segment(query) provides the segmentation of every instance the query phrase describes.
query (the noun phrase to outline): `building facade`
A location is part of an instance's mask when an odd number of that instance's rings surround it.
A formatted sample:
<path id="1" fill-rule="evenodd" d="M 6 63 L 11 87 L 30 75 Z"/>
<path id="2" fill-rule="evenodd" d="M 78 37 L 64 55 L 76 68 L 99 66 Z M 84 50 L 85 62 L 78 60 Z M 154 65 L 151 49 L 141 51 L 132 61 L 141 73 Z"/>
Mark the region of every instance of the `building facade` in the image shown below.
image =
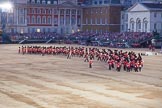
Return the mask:
<path id="1" fill-rule="evenodd" d="M 157 31 L 158 33 L 162 33 L 162 4 L 152 3 L 138 3 L 134 5 L 122 14 L 123 16 L 121 18 L 122 22 L 121 26 L 121 31 L 125 31 L 138 32 L 150 32 Z"/>
<path id="2" fill-rule="evenodd" d="M 83 31 L 96 32 L 96 33 L 113 32 L 119 32 L 120 30 L 120 13 L 122 9 L 123 8 L 119 5 L 108 5 L 104 6 L 94 6 L 84 7 L 83 10 L 83 18 L 82 27 Z"/>
<path id="3" fill-rule="evenodd" d="M 13 3 L 14 7 L 12 11 L 13 12 L 8 12 L 7 17 L 7 32 L 29 33 L 34 32 L 55 32 L 65 34 L 74 33 L 72 32 L 80 31 L 82 22 L 81 16 L 82 14 L 82 8 L 78 5 L 77 4 L 76 0 L 67 1 L 63 0 L 38 0 L 26 0 L 18 1 L 14 0 Z"/>
<path id="4" fill-rule="evenodd" d="M 99 33 L 110 32 L 120 32 L 118 31 L 125 32 L 129 31 L 140 32 L 150 32 L 154 30 L 161 32 L 161 16 L 160 18 L 161 12 L 161 8 L 156 8 L 157 5 L 152 8 L 147 5 L 146 1 L 150 4 L 157 4 L 162 0 L 155 0 L 154 3 L 150 3 L 150 0 L 10 0 L 14 5 L 13 10 L 10 10 L 7 14 L 7 32 L 29 33 L 34 32 L 55 32 L 63 34 L 70 34 L 79 31 L 86 31 Z M 136 3 L 132 7 L 129 7 L 134 3 Z M 141 3 L 137 3 L 135 2 L 143 2 Z M 139 22 L 142 25 L 138 25 Z M 156 15 L 157 13 L 157 17 L 155 17 Z"/>

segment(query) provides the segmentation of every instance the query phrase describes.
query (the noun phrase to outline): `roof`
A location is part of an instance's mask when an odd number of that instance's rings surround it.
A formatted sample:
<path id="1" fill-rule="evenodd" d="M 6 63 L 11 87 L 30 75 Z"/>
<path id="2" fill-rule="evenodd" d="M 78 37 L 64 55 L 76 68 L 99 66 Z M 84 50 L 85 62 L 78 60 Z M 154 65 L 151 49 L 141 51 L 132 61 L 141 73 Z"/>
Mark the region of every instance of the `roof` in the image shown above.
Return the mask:
<path id="1" fill-rule="evenodd" d="M 162 4 L 158 3 L 135 3 L 134 5 L 127 9 L 127 11 L 130 11 L 138 5 L 141 5 L 150 11 L 153 10 L 162 10 Z"/>
<path id="2" fill-rule="evenodd" d="M 78 7 L 79 7 L 79 6 L 69 1 L 67 1 L 61 4 L 59 4 L 59 6 L 70 7 L 76 7 L 74 8 Z"/>
<path id="3" fill-rule="evenodd" d="M 143 5 L 147 8 L 150 9 L 162 9 L 162 4 L 158 3 L 140 3 Z"/>

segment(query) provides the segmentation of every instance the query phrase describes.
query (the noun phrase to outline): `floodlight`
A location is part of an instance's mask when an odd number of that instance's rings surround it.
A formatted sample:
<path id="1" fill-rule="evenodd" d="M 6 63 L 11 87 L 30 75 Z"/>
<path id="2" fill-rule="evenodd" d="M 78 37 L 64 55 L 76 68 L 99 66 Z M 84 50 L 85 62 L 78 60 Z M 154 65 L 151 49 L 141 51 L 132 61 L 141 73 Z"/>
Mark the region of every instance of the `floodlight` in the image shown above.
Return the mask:
<path id="1" fill-rule="evenodd" d="M 8 2 L 3 2 L 5 3 L 1 3 L 0 6 L 1 9 L 6 11 L 7 10 L 11 10 L 13 7 L 12 3 Z"/>

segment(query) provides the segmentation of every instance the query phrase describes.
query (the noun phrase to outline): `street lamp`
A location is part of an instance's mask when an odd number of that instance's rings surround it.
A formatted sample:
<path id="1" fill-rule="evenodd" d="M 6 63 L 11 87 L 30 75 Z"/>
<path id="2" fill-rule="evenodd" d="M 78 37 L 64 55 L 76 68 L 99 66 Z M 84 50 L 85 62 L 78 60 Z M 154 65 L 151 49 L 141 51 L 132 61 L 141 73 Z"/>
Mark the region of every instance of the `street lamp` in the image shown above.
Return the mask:
<path id="1" fill-rule="evenodd" d="M 2 28 L 1 26 L 2 32 L 2 42 L 5 43 L 9 42 L 10 40 L 6 33 L 6 29 L 7 19 L 7 14 L 8 12 L 12 12 L 13 5 L 9 2 L 3 2 L 5 3 L 1 3 L 0 6 L 1 22 L 1 24 Z"/>

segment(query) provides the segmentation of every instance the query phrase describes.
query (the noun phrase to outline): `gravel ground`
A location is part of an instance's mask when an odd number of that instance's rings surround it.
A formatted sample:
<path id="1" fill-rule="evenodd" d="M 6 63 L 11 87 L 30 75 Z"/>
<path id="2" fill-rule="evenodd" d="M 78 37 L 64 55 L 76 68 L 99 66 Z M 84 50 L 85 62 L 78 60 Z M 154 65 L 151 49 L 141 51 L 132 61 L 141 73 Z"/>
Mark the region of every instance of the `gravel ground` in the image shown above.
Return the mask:
<path id="1" fill-rule="evenodd" d="M 18 54 L 18 47 L 21 45 L 0 45 L 0 108 L 162 108 L 162 55 L 143 56 L 144 60 L 144 67 L 142 72 L 117 72 L 108 70 L 108 66 L 104 63 L 94 61 L 93 67 L 92 69 L 88 68 L 88 63 L 84 62 L 82 58 L 75 57 L 70 60 L 63 56 L 57 56 L 47 55 L 43 56 L 37 55 L 26 55 Z M 126 49 L 129 50 L 133 50 L 136 52 L 140 52 L 145 53 L 148 49 Z"/>

